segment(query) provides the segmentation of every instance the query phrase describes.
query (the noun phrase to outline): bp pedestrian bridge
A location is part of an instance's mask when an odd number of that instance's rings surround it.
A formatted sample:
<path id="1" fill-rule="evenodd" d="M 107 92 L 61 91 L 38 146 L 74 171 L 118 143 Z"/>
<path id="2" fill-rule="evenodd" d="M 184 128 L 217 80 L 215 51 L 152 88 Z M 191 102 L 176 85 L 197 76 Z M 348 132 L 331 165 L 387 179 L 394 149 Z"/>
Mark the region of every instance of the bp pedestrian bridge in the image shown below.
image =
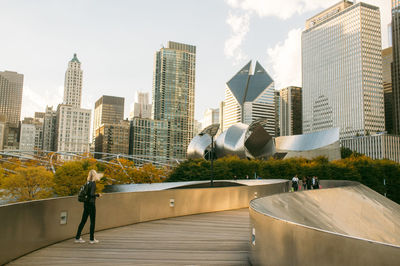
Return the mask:
<path id="1" fill-rule="evenodd" d="M 211 188 L 208 182 L 188 182 L 125 186 L 115 193 L 107 193 L 97 201 L 96 238 L 100 240 L 100 244 L 75 244 L 73 240 L 81 216 L 82 208 L 76 197 L 66 197 L 4 205 L 0 207 L 0 264 L 19 265 L 86 265 L 90 264 L 103 265 L 398 265 L 400 260 L 400 206 L 357 182 L 343 181 L 321 181 L 323 189 L 289 193 L 289 180 L 240 180 L 236 181 L 216 181 Z"/>

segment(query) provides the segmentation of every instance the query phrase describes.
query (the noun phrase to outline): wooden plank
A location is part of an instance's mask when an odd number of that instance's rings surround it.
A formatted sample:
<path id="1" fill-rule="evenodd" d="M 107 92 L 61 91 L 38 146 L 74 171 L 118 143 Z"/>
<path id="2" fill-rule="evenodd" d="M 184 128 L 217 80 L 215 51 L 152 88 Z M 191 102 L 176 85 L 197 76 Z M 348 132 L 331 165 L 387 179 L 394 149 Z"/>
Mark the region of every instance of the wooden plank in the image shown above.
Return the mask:
<path id="1" fill-rule="evenodd" d="M 87 242 L 83 244 L 77 244 L 71 239 L 36 251 L 10 263 L 9 265 L 69 265 L 78 264 L 117 265 L 248 265 L 248 246 L 250 233 L 248 208 L 244 209 L 179 217 L 143 223 L 96 232 L 95 237 L 100 240 L 100 244 L 88 244 L 89 235 L 82 236 Z"/>

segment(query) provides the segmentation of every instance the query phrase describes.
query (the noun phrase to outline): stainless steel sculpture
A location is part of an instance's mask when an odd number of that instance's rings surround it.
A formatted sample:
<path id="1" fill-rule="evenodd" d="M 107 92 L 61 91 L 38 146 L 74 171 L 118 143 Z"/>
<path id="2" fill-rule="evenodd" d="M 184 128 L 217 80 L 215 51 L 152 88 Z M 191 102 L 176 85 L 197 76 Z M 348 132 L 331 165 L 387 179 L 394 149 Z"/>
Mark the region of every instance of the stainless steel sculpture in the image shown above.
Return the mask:
<path id="1" fill-rule="evenodd" d="M 340 159 L 340 151 L 339 132 L 339 128 L 333 128 L 325 130 L 299 135 L 287 136 L 283 136 L 275 138 L 275 145 L 277 154 L 280 154 L 284 156 L 284 158 L 299 157 L 304 157 L 310 159 L 319 156 L 323 156 L 328 157 L 329 160 L 333 160 Z"/>
<path id="2" fill-rule="evenodd" d="M 251 125 L 240 123 L 233 125 L 219 135 L 215 142 L 215 152 L 217 158 L 232 155 L 242 158 L 255 159 L 266 159 L 273 156 L 277 158 L 304 157 L 310 159 L 319 156 L 326 156 L 330 160 L 340 159 L 339 128 L 335 128 L 301 135 L 287 136 L 272 138 L 264 128 L 266 121 L 262 119 L 254 121 Z M 215 130 L 218 124 L 214 124 L 204 130 L 198 135 L 193 138 L 188 148 L 188 158 L 192 159 L 201 158 L 206 158 L 211 149 L 212 140 L 210 130 Z"/>
<path id="3" fill-rule="evenodd" d="M 198 135 L 193 138 L 188 147 L 187 154 L 187 158 L 190 159 L 206 158 L 212 148 L 212 138 L 216 135 L 219 128 L 219 124 L 212 124 L 201 131 Z"/>

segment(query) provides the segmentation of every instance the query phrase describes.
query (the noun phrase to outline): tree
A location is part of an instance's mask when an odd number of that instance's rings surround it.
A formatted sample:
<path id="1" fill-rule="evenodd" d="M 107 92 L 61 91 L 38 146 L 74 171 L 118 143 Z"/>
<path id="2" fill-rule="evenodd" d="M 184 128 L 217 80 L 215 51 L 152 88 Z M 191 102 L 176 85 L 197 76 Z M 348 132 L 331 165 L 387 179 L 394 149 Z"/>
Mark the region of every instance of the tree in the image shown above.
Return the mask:
<path id="1" fill-rule="evenodd" d="M 164 169 L 160 169 L 151 164 L 146 164 L 137 170 L 137 174 L 135 179 L 135 183 L 152 183 L 163 182 L 166 178 L 166 174 Z"/>
<path id="2" fill-rule="evenodd" d="M 61 166 L 57 168 L 54 178 L 55 185 L 54 190 L 58 196 L 69 196 L 76 195 L 82 185 L 86 182 L 88 174 L 91 169 L 97 170 L 96 165 L 96 160 L 92 159 L 88 159 L 90 160 L 70 161 L 66 162 Z M 97 192 L 101 192 L 104 188 L 104 182 L 102 179 L 100 182 L 96 182 L 96 186 Z"/>
<path id="3" fill-rule="evenodd" d="M 2 178 L 1 187 L 5 196 L 15 200 L 16 201 L 24 201 L 40 199 L 47 198 L 53 195 L 53 174 L 41 166 L 29 166 L 31 167 L 24 168 L 20 167 L 15 169 L 16 173 L 7 176 Z"/>
<path id="4" fill-rule="evenodd" d="M 110 161 L 110 164 L 107 164 L 105 167 L 104 175 L 107 180 L 107 184 L 126 184 L 135 183 L 135 177 L 137 174 L 137 172 L 133 161 L 132 161 L 122 158 L 117 160 L 117 159 Z"/>

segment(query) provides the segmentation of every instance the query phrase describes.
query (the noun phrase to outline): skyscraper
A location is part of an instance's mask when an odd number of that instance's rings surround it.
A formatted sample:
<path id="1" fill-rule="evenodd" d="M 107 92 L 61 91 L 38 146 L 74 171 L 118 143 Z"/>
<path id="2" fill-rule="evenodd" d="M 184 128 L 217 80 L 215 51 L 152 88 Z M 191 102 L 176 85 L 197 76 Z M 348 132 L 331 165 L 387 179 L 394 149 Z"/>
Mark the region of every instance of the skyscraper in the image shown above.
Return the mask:
<path id="1" fill-rule="evenodd" d="M 142 165 L 142 164 L 154 161 L 164 163 L 168 161 L 171 157 L 168 157 L 168 153 L 170 148 L 169 134 L 168 134 L 170 123 L 166 120 L 156 120 L 148 118 L 133 117 L 130 123 L 131 123 L 129 146 L 129 154 L 134 156 L 135 165 Z"/>
<path id="2" fill-rule="evenodd" d="M 105 153 L 128 154 L 129 150 L 129 122 L 123 120 L 124 112 L 124 97 L 108 96 L 104 95 L 98 99 L 95 104 L 93 134 L 93 140 L 95 144 L 95 151 Z M 100 158 L 103 156 L 97 153 L 95 158 Z"/>
<path id="3" fill-rule="evenodd" d="M 225 98 L 223 108 L 223 131 L 230 127 L 232 125 L 240 122 L 242 123 L 249 124 L 258 119 L 266 119 L 267 123 L 265 127 L 266 131 L 272 136 L 276 135 L 275 114 L 274 82 L 262 66 L 257 61 L 253 75 L 251 72 L 251 60 L 247 64 L 226 83 Z"/>
<path id="4" fill-rule="evenodd" d="M 150 93 L 137 91 L 136 94 L 135 100 L 132 112 L 130 114 L 130 121 L 131 119 L 132 121 L 133 117 L 145 118 L 151 118 L 152 106 L 152 105 L 149 100 L 149 94 Z"/>
<path id="5" fill-rule="evenodd" d="M 95 103 L 94 116 L 94 128 L 93 126 L 94 131 L 99 128 L 102 124 L 107 123 L 119 123 L 119 121 L 123 120 L 124 112 L 124 98 L 122 97 L 110 96 L 104 95 L 98 99 Z"/>
<path id="6" fill-rule="evenodd" d="M 75 53 L 73 59 L 69 62 L 65 77 L 64 94 L 64 103 L 57 106 L 56 123 L 56 135 L 55 146 L 56 150 L 60 152 L 89 152 L 89 142 L 91 110 L 80 108 L 81 104 L 82 76 L 81 64 Z"/>
<path id="7" fill-rule="evenodd" d="M 67 70 L 65 74 L 64 93 L 64 99 L 63 103 L 75 107 L 81 107 L 82 81 L 82 75 L 81 64 L 75 53 L 71 61 L 69 61 Z"/>
<path id="8" fill-rule="evenodd" d="M 155 55 L 155 60 L 153 80 L 153 99 L 152 103 L 153 107 L 152 115 L 155 120 L 166 120 L 168 124 L 168 142 L 166 154 L 167 158 L 172 158 L 181 159 L 186 158 L 186 154 L 187 148 L 193 136 L 194 116 L 195 78 L 196 52 L 196 46 L 169 41 L 166 48 L 161 48 Z"/>
<path id="9" fill-rule="evenodd" d="M 203 129 L 210 125 L 214 124 L 219 123 L 220 111 L 220 109 L 218 108 L 214 109 L 210 108 L 208 108 L 204 113 L 203 119 L 201 123 L 201 128 L 199 129 Z"/>
<path id="10" fill-rule="evenodd" d="M 280 90 L 280 105 L 279 103 L 280 109 L 280 136 L 286 136 L 297 135 L 302 134 L 302 89 L 299 87 L 289 86 L 291 87 L 284 88 Z"/>
<path id="11" fill-rule="evenodd" d="M 359 135 L 365 135 L 384 131 L 384 111 L 382 77 L 381 33 L 379 8 L 371 5 L 360 2 L 356 4 L 344 0 L 311 18 L 306 21 L 306 28 L 302 34 L 302 69 L 303 91 L 303 132 L 306 133 L 339 126 L 341 138 Z"/>
<path id="12" fill-rule="evenodd" d="M 97 152 L 117 154 L 124 154 L 128 155 L 129 153 L 130 122 L 127 120 L 121 120 L 113 123 L 102 123 L 95 131 L 95 151 Z M 96 154 L 95 158 L 100 158 L 103 156 L 100 154 Z"/>
<path id="13" fill-rule="evenodd" d="M 44 151 L 56 151 L 55 143 L 56 125 L 57 127 L 56 120 L 57 114 L 56 110 L 53 110 L 53 107 L 46 106 L 45 114 L 43 124 L 43 142 L 42 146 Z"/>
<path id="14" fill-rule="evenodd" d="M 393 103 L 393 128 L 395 134 L 400 135 L 400 0 L 392 0 L 392 31 L 393 63 L 392 69 Z"/>
<path id="15" fill-rule="evenodd" d="M 17 124 L 20 120 L 21 108 L 22 99 L 23 83 L 23 75 L 16 72 L 5 71 L 0 73 L 0 115 L 4 115 L 6 119 L 5 123 L 6 122 Z"/>
<path id="16" fill-rule="evenodd" d="M 393 51 L 392 47 L 388 47 L 382 51 L 382 65 L 383 75 L 382 73 L 383 79 L 384 98 L 385 118 L 385 129 L 389 134 L 393 133 L 393 96 L 392 83 L 391 68 L 393 61 Z"/>

